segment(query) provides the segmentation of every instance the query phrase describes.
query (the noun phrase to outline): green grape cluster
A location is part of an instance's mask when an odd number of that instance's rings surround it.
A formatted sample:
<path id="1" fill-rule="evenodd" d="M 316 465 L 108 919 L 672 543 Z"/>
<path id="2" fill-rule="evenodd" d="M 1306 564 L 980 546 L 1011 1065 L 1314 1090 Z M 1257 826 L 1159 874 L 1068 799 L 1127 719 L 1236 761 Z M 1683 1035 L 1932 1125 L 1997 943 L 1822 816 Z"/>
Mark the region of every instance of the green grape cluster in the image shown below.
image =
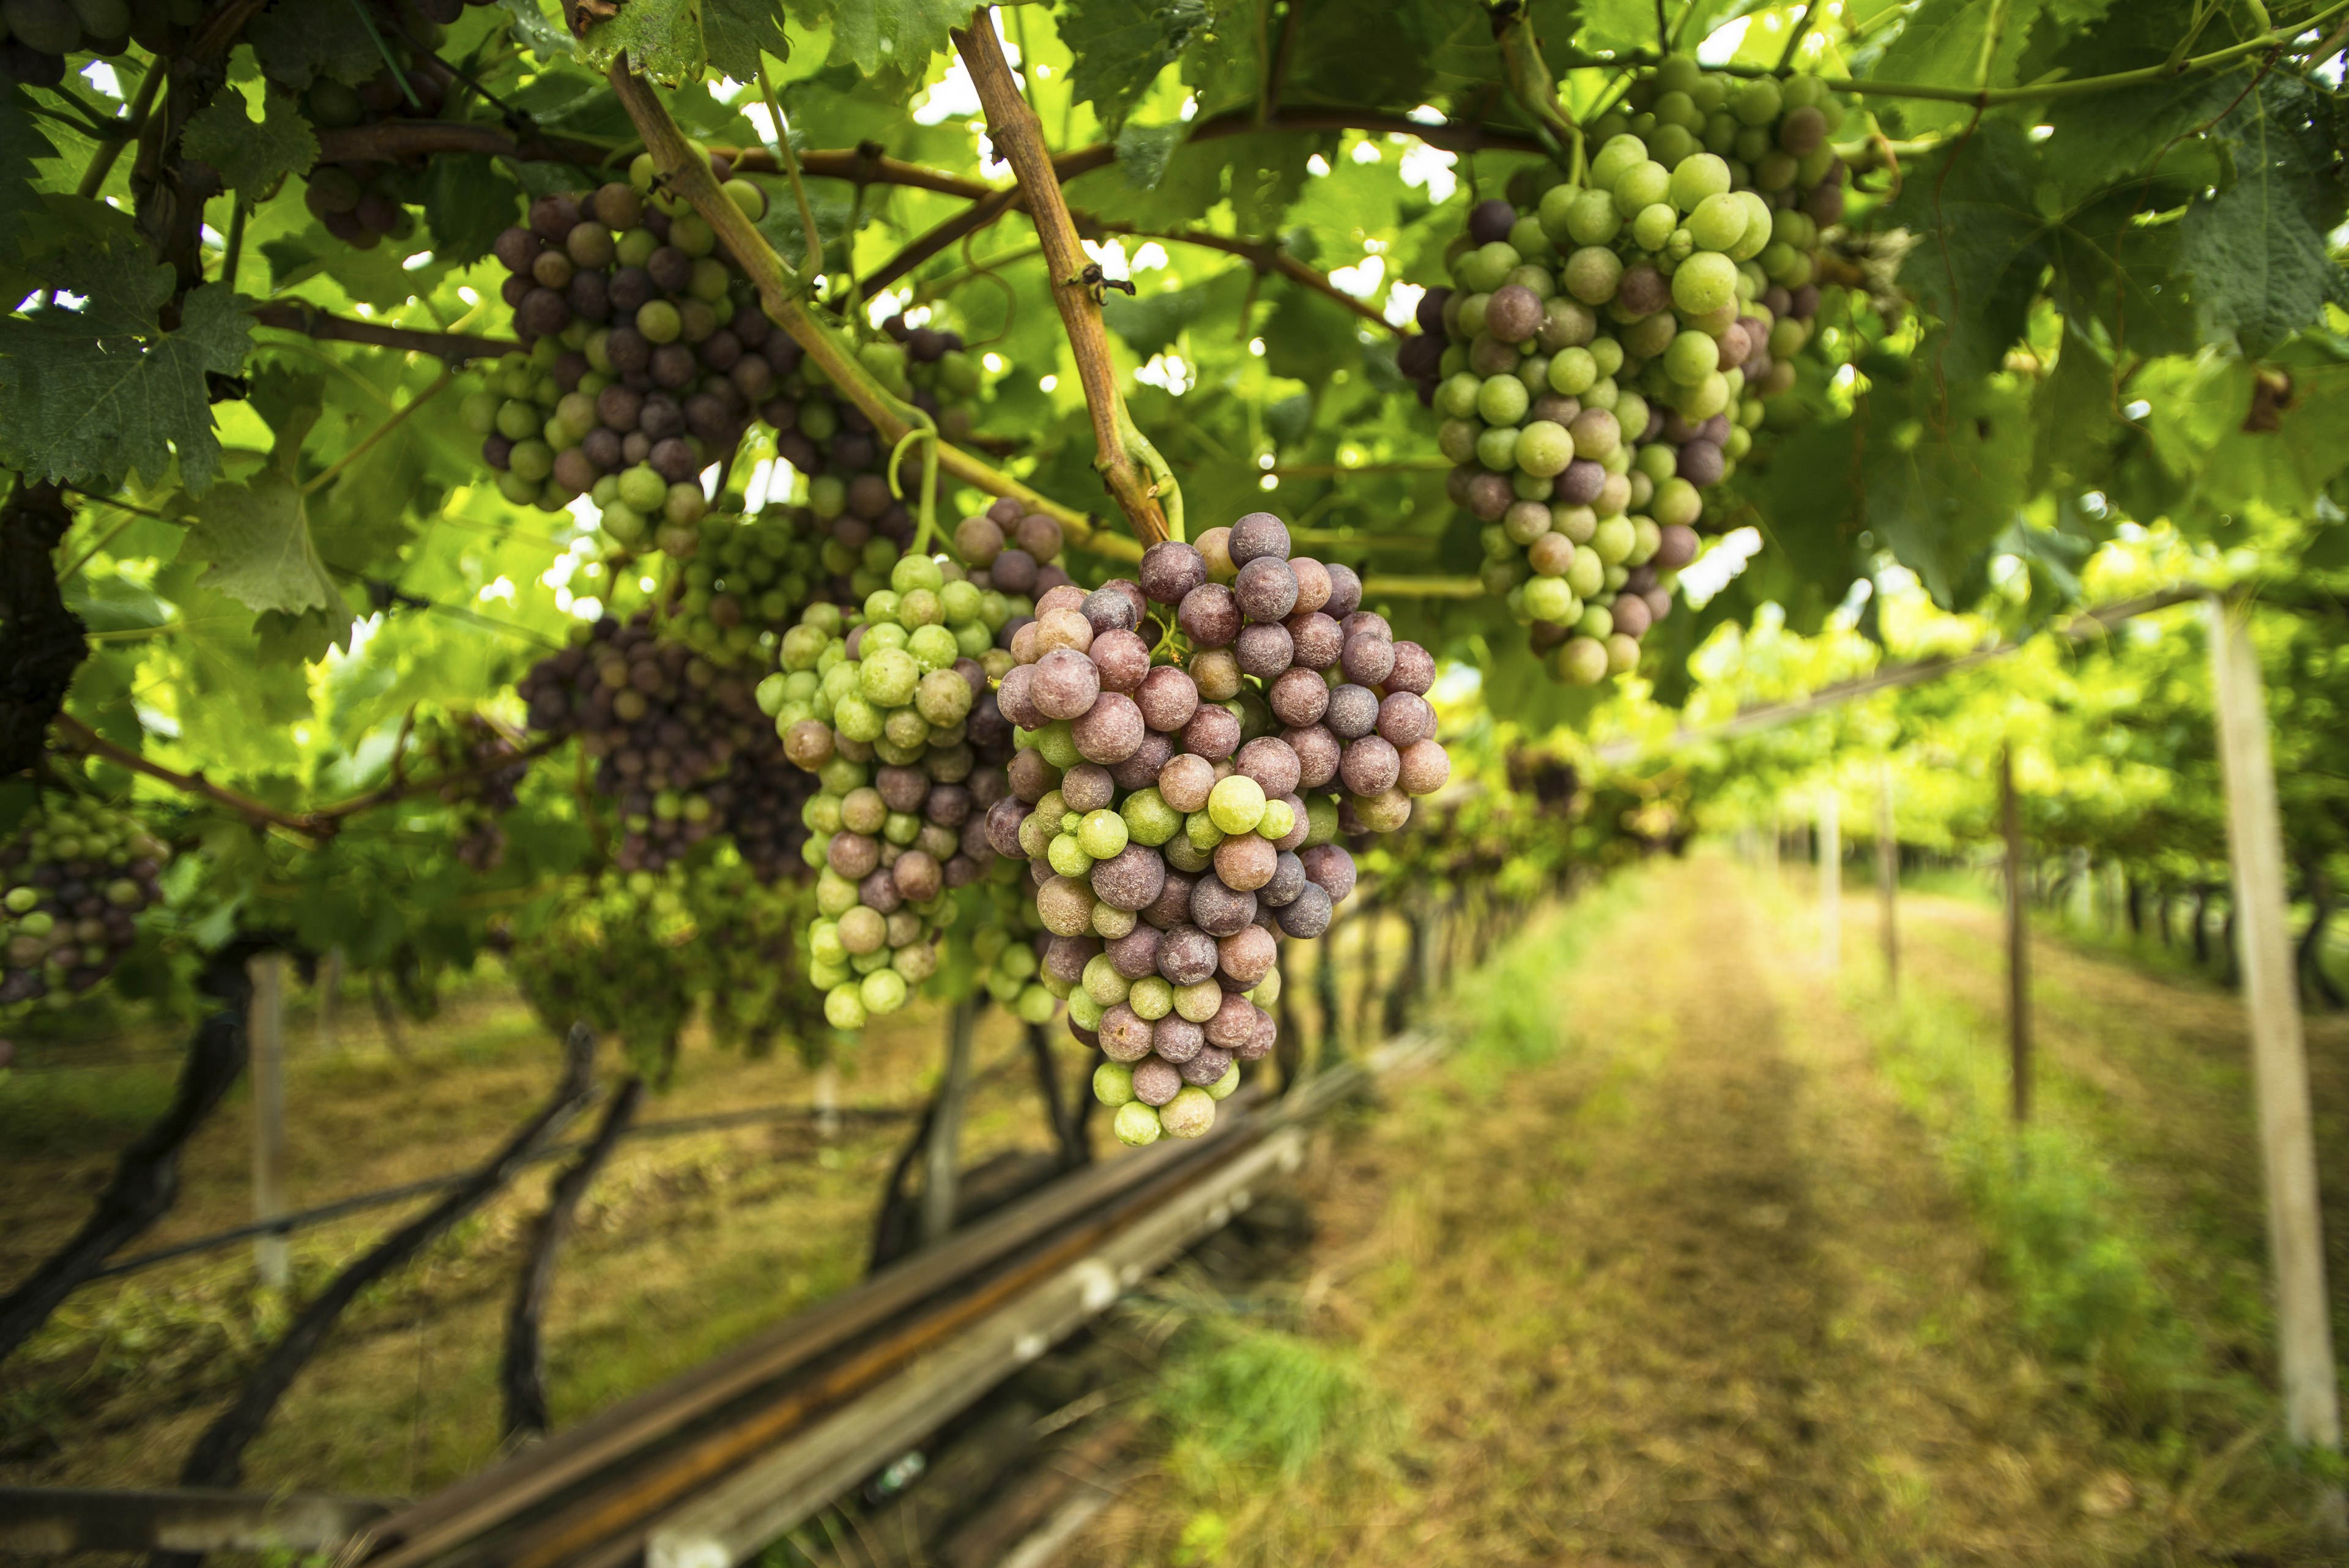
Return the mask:
<path id="1" fill-rule="evenodd" d="M 798 1000 L 804 995 L 803 967 L 793 938 L 812 895 L 804 884 L 766 882 L 738 855 L 721 852 L 654 870 L 608 872 L 580 880 L 544 920 L 518 938 L 508 962 L 525 998 L 550 1029 L 561 1030 L 578 1018 L 622 1039 L 642 1069 L 664 1071 L 698 1012 L 718 1043 L 762 1051 L 780 1033 L 807 1033 L 821 1023 Z"/>
<path id="2" fill-rule="evenodd" d="M 852 1029 L 900 1008 L 937 967 L 936 938 L 957 916 L 949 891 L 975 882 L 995 856 L 984 832 L 984 812 L 1003 794 L 1011 736 L 989 690 L 988 667 L 1008 667 L 1009 656 L 993 646 L 998 633 L 1025 604 L 975 583 L 954 562 L 909 554 L 893 564 L 888 586 L 868 595 L 854 623 L 831 603 L 813 604 L 781 641 L 778 671 L 761 684 L 758 701 L 774 719 L 789 760 L 818 779 L 821 788 L 802 811 L 811 836 L 803 856 L 816 870 L 816 916 L 807 928 L 810 980 L 824 993 L 826 1016 L 836 1028 Z"/>
<path id="3" fill-rule="evenodd" d="M 88 797 L 47 794 L 1 851 L 0 951 L 5 951 L 5 975 L 0 977 L 0 1007 L 44 1002 L 60 1007 L 104 980 L 136 940 L 135 917 L 160 898 L 159 880 L 171 851 L 130 815 Z"/>
<path id="4" fill-rule="evenodd" d="M 1829 140 L 1846 109 L 1816 78 L 1737 79 L 1675 56 L 1630 88 L 1623 107 L 1588 128 L 1594 155 L 1578 181 L 1552 171 L 1523 171 L 1507 197 L 1481 202 L 1446 254 L 1455 287 L 1429 291 L 1404 364 L 1439 419 L 1438 447 L 1454 463 L 1448 492 L 1483 524 L 1484 581 L 1506 601 L 1557 678 L 1588 685 L 1634 667 L 1643 636 L 1671 611 L 1678 571 L 1699 553 L 1706 495 L 1752 452 L 1765 398 L 1790 387 L 1819 306 L 1816 259 L 1823 232 L 1841 221 L 1845 168 Z"/>
<path id="5" fill-rule="evenodd" d="M 666 617 L 665 631 L 717 666 L 732 666 L 771 659 L 782 635 L 812 600 L 833 585 L 822 559 L 823 539 L 804 509 L 771 506 L 747 517 L 728 510 L 701 518 L 697 547 L 678 573 L 676 592 Z"/>
<path id="6" fill-rule="evenodd" d="M 1026 1023 L 1040 1025 L 1050 1023 L 1061 1008 L 1060 992 L 1069 989 L 1042 974 L 1040 945 L 1048 939 L 1015 861 L 997 861 L 998 872 L 973 888 L 982 899 L 966 919 L 973 927 L 970 948 L 980 964 L 979 985 L 991 998 Z M 1012 874 L 1008 881 L 999 872 L 1007 870 Z"/>

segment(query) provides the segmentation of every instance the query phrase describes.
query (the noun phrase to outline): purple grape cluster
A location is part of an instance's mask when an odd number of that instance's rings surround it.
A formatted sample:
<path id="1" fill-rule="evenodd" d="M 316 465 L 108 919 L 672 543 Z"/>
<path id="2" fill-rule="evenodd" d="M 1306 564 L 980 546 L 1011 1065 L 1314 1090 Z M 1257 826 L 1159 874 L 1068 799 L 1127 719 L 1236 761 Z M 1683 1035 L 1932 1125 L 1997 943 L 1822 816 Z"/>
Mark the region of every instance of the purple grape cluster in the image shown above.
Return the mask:
<path id="1" fill-rule="evenodd" d="M 1043 955 L 1044 983 L 1067 996 L 1072 1030 L 1104 1054 L 1093 1085 L 1127 1143 L 1204 1134 L 1247 1063 L 1272 1050 L 1279 938 L 1319 938 L 1355 884 L 1355 866 L 1338 836 L 1397 830 L 1411 817 L 1413 798 L 1441 790 L 1451 772 L 1426 693 L 1436 674 L 1433 656 L 1361 606 L 1361 583 L 1350 568 L 1291 556 L 1288 530 L 1278 517 L 1257 512 L 1189 543 L 1158 543 L 1144 555 L 1135 580 L 1048 589 L 1009 641 L 1015 661 L 996 692 L 1003 714 L 1019 732 L 1007 797 L 988 810 L 985 831 L 998 853 L 1029 861 L 1038 913 L 1050 936 Z"/>
<path id="2" fill-rule="evenodd" d="M 632 182 L 612 182 L 591 192 L 547 194 L 531 202 L 526 223 L 503 231 L 492 249 L 509 274 L 502 290 L 525 352 L 497 362 L 489 386 L 467 399 L 463 413 L 509 501 L 558 509 L 585 493 L 602 509 L 604 530 L 628 550 L 655 538 L 673 554 L 689 554 L 707 502 L 694 476 L 730 454 L 781 379 L 800 367 L 802 348 L 759 310 L 746 280 L 719 249 L 714 230 L 680 200 Z M 756 217 L 765 195 L 715 155 L 710 161 L 730 196 Z"/>
<path id="3" fill-rule="evenodd" d="M 480 713 L 467 713 L 420 726 L 417 743 L 434 773 L 446 780 L 437 792 L 441 802 L 456 810 L 459 830 L 455 852 L 460 863 L 478 873 L 494 869 L 503 862 L 508 841 L 499 819 L 516 804 L 518 788 L 530 767 L 514 738 Z"/>
<path id="4" fill-rule="evenodd" d="M 726 836 L 761 882 L 785 876 L 800 862 L 806 834 L 799 816 L 811 789 L 804 775 L 785 763 L 782 742 L 757 707 L 752 686 L 740 675 L 716 668 L 684 645 L 657 639 L 647 614 L 624 623 L 606 617 L 582 641 L 543 660 L 518 683 L 533 731 L 558 735 L 575 734 L 595 765 L 594 788 L 616 805 L 620 836 L 613 862 L 623 872 L 659 870 L 717 835 Z"/>
<path id="5" fill-rule="evenodd" d="M 171 852 L 133 818 L 92 799 L 62 795 L 47 798 L 0 852 L 0 942 L 5 942 L 5 975 L 0 975 L 0 1005 L 16 1006 L 43 1000 L 60 1006 L 104 980 L 136 940 L 136 916 L 160 898 L 159 877 Z"/>

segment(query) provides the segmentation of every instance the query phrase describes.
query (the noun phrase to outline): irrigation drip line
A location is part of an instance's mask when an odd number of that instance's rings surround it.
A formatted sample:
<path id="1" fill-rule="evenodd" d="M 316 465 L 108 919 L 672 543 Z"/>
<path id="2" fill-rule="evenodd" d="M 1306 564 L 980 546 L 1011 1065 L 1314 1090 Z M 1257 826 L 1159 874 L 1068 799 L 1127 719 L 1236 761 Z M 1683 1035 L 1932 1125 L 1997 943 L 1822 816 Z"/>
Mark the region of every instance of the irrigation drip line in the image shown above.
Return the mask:
<path id="1" fill-rule="evenodd" d="M 446 1190 L 471 1179 L 471 1170 L 442 1175 L 357 1195 L 272 1219 L 233 1228 L 140 1254 L 107 1266 L 90 1276 L 94 1280 L 130 1274 L 183 1257 L 267 1235 L 284 1236 L 352 1214 Z M 630 1140 L 800 1118 L 812 1120 L 827 1114 L 843 1122 L 880 1123 L 907 1119 L 918 1114 L 915 1107 L 838 1108 L 824 1114 L 802 1103 L 640 1123 L 624 1135 Z M 586 1146 L 582 1139 L 551 1145 L 528 1157 L 528 1164 L 545 1163 L 575 1154 Z"/>
<path id="2" fill-rule="evenodd" d="M 1623 740 L 1607 742 L 1595 750 L 1598 762 L 1613 766 L 1702 742 L 1731 739 L 1778 726 L 1878 692 L 1923 683 L 2000 659 L 2019 651 L 2031 639 L 2004 639 L 1968 653 L 1886 667 L 1865 676 L 1828 686 L 1801 700 L 1751 708 L 1718 723 L 1678 730 L 1661 741 Z M 2215 590 L 2198 587 L 2177 587 L 2084 610 L 2065 623 L 2059 634 L 2076 644 L 2104 635 L 2126 621 L 2210 596 Z"/>

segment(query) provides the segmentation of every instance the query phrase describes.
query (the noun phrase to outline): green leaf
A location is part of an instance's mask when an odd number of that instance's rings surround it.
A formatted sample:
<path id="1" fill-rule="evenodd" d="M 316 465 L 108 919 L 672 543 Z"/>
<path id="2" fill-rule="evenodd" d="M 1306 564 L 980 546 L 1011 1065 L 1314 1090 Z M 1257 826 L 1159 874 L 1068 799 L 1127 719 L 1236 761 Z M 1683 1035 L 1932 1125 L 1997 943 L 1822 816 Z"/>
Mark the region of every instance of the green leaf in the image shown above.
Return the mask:
<path id="1" fill-rule="evenodd" d="M 2096 95 L 2059 99 L 2049 107 L 2044 119 L 2053 133 L 2041 147 L 2046 172 L 2068 200 L 2078 201 L 2116 182 L 2142 173 L 2178 140 L 2238 101 L 2254 67 L 2247 63 L 2217 73 L 2197 73 Z"/>
<path id="2" fill-rule="evenodd" d="M 1953 382 L 1946 408 L 1938 407 L 1930 378 L 1919 377 L 1910 389 L 1916 402 L 1878 393 L 1871 396 L 1864 473 L 1868 524 L 1899 561 L 1915 572 L 1939 605 L 1951 608 L 1964 601 L 1996 537 L 2011 524 L 2021 504 L 2030 449 L 2028 405 L 2017 390 L 1985 382 Z"/>
<path id="3" fill-rule="evenodd" d="M 849 65 L 866 78 L 885 78 L 890 90 L 909 92 L 926 75 L 932 56 L 950 48 L 949 32 L 970 23 L 973 8 L 963 0 L 793 0 L 792 10 L 811 26 L 829 24 L 833 38 L 829 62 Z"/>
<path id="4" fill-rule="evenodd" d="M 248 117 L 244 96 L 231 86 L 216 93 L 210 103 L 189 120 L 181 148 L 188 156 L 212 167 L 249 207 L 289 175 L 306 171 L 317 161 L 318 141 L 309 122 L 301 113 L 295 93 L 274 82 L 267 85 L 264 105 L 266 119 L 257 124 Z"/>
<path id="5" fill-rule="evenodd" d="M 181 484 L 196 494 L 211 485 L 220 460 L 205 374 L 235 374 L 250 344 L 250 324 L 236 296 L 223 285 L 204 285 L 185 296 L 179 329 L 161 332 L 156 312 L 173 292 L 172 269 L 151 261 L 143 242 L 126 235 L 101 249 L 77 247 L 65 253 L 54 283 L 86 296 L 80 311 L 54 306 L 0 323 L 0 391 L 12 413 L 0 426 L 0 462 L 47 478 L 109 487 L 133 472 L 152 485 L 164 482 L 176 451 Z"/>
<path id="6" fill-rule="evenodd" d="M 568 60 L 575 57 L 574 39 L 559 22 L 549 17 L 539 0 L 498 0 L 502 8 L 512 18 L 512 29 L 514 39 L 543 61 Z"/>
<path id="7" fill-rule="evenodd" d="M 2040 0 L 1922 0 L 1869 74 L 1886 80 L 1970 88 L 2014 85 L 2017 67 L 2040 8 Z M 1969 104 L 1908 99 L 1899 104 L 1900 123 L 1913 135 L 1965 124 L 1976 115 Z M 1987 73 L 1984 68 L 1986 47 L 1990 50 Z"/>
<path id="8" fill-rule="evenodd" d="M 2075 488 L 2092 483 L 2107 461 L 2107 445 L 2116 431 L 2111 366 L 2083 331 L 2065 332 L 2054 371 L 2038 384 L 2033 398 L 2035 432 L 2031 483 L 2034 489 Z"/>
<path id="9" fill-rule="evenodd" d="M 2033 200 L 2038 156 L 2017 126 L 1995 120 L 1906 176 L 1901 195 L 1888 208 L 1887 220 L 1912 230 L 1920 239 L 1901 267 L 1899 281 L 1918 302 L 1946 324 L 1946 335 L 1937 346 L 1944 373 L 1957 379 L 1990 373 L 2023 331 L 2048 256 L 2044 221 Z"/>
<path id="10" fill-rule="evenodd" d="M 700 77 L 708 63 L 704 36 L 693 0 L 627 0 L 610 19 L 594 25 L 581 40 L 581 53 L 586 63 L 598 71 L 605 70 L 624 55 L 631 69 L 670 89 Z"/>
<path id="11" fill-rule="evenodd" d="M 2180 225 L 2178 265 L 2191 277 L 2207 330 L 2215 336 L 2235 335 L 2250 353 L 2261 354 L 2291 334 L 2321 322 L 2326 303 L 2344 297 L 2341 272 L 2328 252 L 2327 235 L 2342 220 L 2344 202 L 2326 126 L 2331 113 L 2306 84 L 2289 77 L 2262 83 L 2213 133 L 2230 151 L 2234 176 L 2213 198 L 2195 201 Z"/>
<path id="12" fill-rule="evenodd" d="M 1127 122 L 1115 136 L 1118 168 L 1128 186 L 1136 191 L 1146 192 L 1155 190 L 1166 175 L 1169 161 L 1187 133 L 1182 123 L 1147 126 Z"/>
<path id="13" fill-rule="evenodd" d="M 1069 88 L 1077 101 L 1092 103 L 1104 128 L 1113 134 L 1164 67 L 1174 62 L 1209 23 L 1209 12 L 1202 0 L 1071 0 L 1057 19 L 1061 38 L 1074 58 Z"/>
<path id="14" fill-rule="evenodd" d="M 1361 362 L 1355 327 L 1356 317 L 1319 292 L 1290 285 L 1263 327 L 1267 369 L 1274 375 L 1296 379 L 1317 389 L 1325 384 L 1332 373 Z"/>
<path id="15" fill-rule="evenodd" d="M 776 0 L 702 0 L 702 26 L 709 63 L 735 82 L 755 82 L 762 52 L 788 59 L 789 47 L 781 28 L 780 6 Z"/>
<path id="16" fill-rule="evenodd" d="M 254 611 L 301 612 L 326 608 L 340 602 L 340 595 L 313 541 L 304 496 L 294 481 L 274 467 L 247 483 L 215 486 L 197 509 L 198 522 L 182 545 L 180 559 L 210 563 L 202 585 L 233 598 Z"/>
<path id="17" fill-rule="evenodd" d="M 1187 288 L 1127 296 L 1112 291 L 1104 297 L 1102 311 L 1104 322 L 1143 360 L 1174 345 L 1185 328 L 1205 314 L 1208 302 L 1206 289 Z"/>
<path id="18" fill-rule="evenodd" d="M 0 244 L 10 256 L 20 253 L 30 224 L 39 217 L 42 202 L 36 188 L 36 160 L 56 157 L 57 150 L 41 130 L 23 89 L 11 85 L 0 93 Z"/>
<path id="19" fill-rule="evenodd" d="M 436 259 L 465 266 L 487 254 L 499 234 L 516 220 L 521 205 L 520 190 L 497 161 L 485 155 L 440 155 L 431 158 L 417 188 Z"/>
<path id="20" fill-rule="evenodd" d="M 358 6 L 347 0 L 309 0 L 305 4 L 278 4 L 247 23 L 243 38 L 253 47 L 268 78 L 299 91 L 305 90 L 322 75 L 357 87 L 385 69 L 386 60 Z"/>

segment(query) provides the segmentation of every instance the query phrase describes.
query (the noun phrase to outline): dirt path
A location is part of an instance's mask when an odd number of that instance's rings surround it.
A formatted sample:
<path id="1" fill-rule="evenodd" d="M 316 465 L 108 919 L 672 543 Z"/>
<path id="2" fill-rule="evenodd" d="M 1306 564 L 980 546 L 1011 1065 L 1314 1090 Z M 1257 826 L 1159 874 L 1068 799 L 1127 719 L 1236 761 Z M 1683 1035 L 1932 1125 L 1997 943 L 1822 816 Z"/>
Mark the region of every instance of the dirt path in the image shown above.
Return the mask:
<path id="1" fill-rule="evenodd" d="M 2096 1563 L 2144 1542 L 2127 1480 L 2104 1469 L 2093 1430 L 2003 1334 L 1971 1224 L 1816 978 L 1802 972 L 1801 934 L 1773 927 L 1727 864 L 1703 860 L 1657 871 L 1616 927 L 1552 978 L 1570 1042 L 1556 1058 L 1485 1085 L 1455 1070 L 1396 1091 L 1397 1105 L 1325 1175 L 1327 1225 L 1305 1293 L 1325 1335 L 1352 1339 L 1406 1431 L 1395 1469 L 1339 1464 L 1276 1497 L 1200 1497 L 1167 1478 L 1143 1482 L 1092 1532 L 1083 1561 L 1185 1561 L 1177 1541 L 1209 1511 L 1231 1561 L 1347 1563 L 1609 1564 Z"/>

